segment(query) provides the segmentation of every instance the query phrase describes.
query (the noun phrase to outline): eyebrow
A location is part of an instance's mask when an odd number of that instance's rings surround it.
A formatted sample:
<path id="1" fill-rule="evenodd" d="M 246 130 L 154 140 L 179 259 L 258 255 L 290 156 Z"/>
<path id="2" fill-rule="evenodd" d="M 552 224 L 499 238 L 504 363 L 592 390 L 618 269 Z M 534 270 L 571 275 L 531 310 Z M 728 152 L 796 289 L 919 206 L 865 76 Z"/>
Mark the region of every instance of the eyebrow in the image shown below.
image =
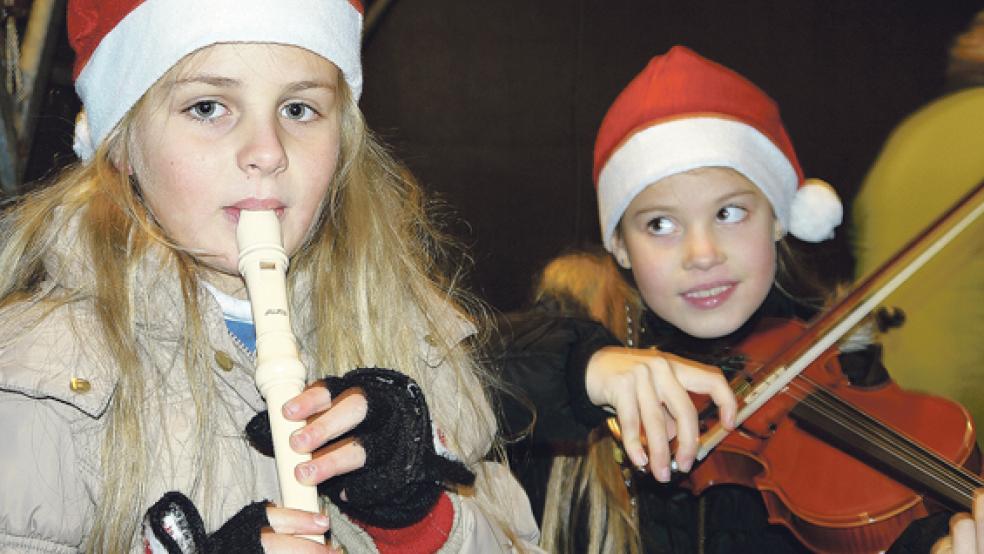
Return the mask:
<path id="1" fill-rule="evenodd" d="M 716 202 L 722 202 L 733 199 L 739 197 L 750 195 L 755 196 L 755 190 L 743 190 L 741 191 L 737 191 L 725 194 L 720 197 L 716 199 Z"/>
<path id="2" fill-rule="evenodd" d="M 241 86 L 242 82 L 236 79 L 206 74 L 200 74 L 178 79 L 171 83 L 170 88 L 174 89 L 191 84 L 203 84 L 216 87 L 231 88 L 235 88 Z M 333 91 L 337 88 L 336 84 L 326 81 L 305 80 L 292 83 L 287 88 L 286 92 L 293 93 L 311 89 L 323 88 Z"/>
<path id="3" fill-rule="evenodd" d="M 235 79 L 205 74 L 200 74 L 188 77 L 177 79 L 171 83 L 171 88 L 176 88 L 190 84 L 204 84 L 219 87 L 237 87 L 241 85 L 240 81 Z"/>
<path id="4" fill-rule="evenodd" d="M 323 88 L 333 91 L 337 88 L 336 84 L 326 81 L 312 81 L 306 80 L 293 83 L 287 88 L 287 92 L 298 92 L 306 90 Z"/>

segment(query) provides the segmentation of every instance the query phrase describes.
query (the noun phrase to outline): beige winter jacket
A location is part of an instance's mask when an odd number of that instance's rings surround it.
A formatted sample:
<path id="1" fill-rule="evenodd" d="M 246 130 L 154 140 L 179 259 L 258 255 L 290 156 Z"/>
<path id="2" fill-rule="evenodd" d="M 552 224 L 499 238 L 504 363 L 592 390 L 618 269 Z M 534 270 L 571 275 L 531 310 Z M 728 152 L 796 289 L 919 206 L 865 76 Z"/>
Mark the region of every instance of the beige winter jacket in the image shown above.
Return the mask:
<path id="1" fill-rule="evenodd" d="M 48 312 L 43 305 L 25 302 L 0 310 L 0 553 L 19 552 L 79 553 L 91 529 L 95 502 L 102 496 L 100 450 L 107 424 L 107 410 L 117 382 L 111 356 L 97 339 L 94 305 L 83 299 Z M 134 310 L 145 380 L 166 393 L 148 396 L 143 417 L 156 451 L 151 453 L 152 467 L 141 512 L 171 489 L 185 493 L 206 516 L 206 529 L 213 530 L 251 501 L 279 498 L 274 462 L 256 452 L 243 438 L 244 425 L 265 406 L 253 382 L 253 360 L 229 335 L 220 310 L 207 291 L 198 295 L 205 307 L 204 329 L 209 341 L 209 362 L 217 378 L 219 402 L 210 407 L 219 440 L 213 447 L 218 464 L 212 497 L 206 499 L 193 481 L 197 476 L 191 467 L 194 409 L 184 371 L 184 353 L 180 344 L 182 303 L 179 285 L 173 274 L 148 261 L 134 278 L 134 290 L 145 291 Z M 513 549 L 504 533 L 487 518 L 474 498 L 450 494 L 455 511 L 454 528 L 442 552 L 507 552 Z M 521 540 L 535 542 L 538 533 L 524 492 L 510 476 L 497 471 L 497 490 L 513 499 L 512 526 Z M 351 552 L 374 552 L 372 542 L 362 530 L 332 509 L 333 535 Z M 84 260 L 70 256 L 48 260 L 48 270 L 55 278 L 44 283 L 46 291 L 61 287 L 84 274 Z M 425 356 L 436 356 L 422 334 L 421 349 Z"/>

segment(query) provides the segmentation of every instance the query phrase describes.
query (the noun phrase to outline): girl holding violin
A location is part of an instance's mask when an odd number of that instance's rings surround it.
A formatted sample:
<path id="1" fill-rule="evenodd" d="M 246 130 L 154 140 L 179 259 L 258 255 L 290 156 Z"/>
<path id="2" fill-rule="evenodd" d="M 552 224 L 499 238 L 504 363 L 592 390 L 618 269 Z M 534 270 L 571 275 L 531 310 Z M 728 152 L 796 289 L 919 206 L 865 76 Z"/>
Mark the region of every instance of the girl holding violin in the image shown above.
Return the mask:
<path id="1" fill-rule="evenodd" d="M 699 370 L 722 373 L 729 379 L 742 371 L 745 361 L 738 346 L 754 338 L 765 321 L 810 319 L 823 303 L 823 293 L 810 293 L 810 279 L 802 274 L 783 238 L 788 234 L 812 243 L 831 238 L 842 217 L 841 203 L 828 184 L 805 179 L 774 102 L 760 89 L 736 73 L 679 45 L 650 62 L 616 99 L 603 120 L 596 142 L 594 176 L 604 245 L 638 290 L 640 302 L 625 302 L 626 336 L 614 337 L 588 321 L 560 316 L 521 318 L 508 327 L 501 367 L 507 379 L 521 388 L 538 412 L 531 432 L 513 462 L 542 523 L 542 545 L 550 552 L 806 552 L 801 536 L 773 523 L 760 491 L 737 485 L 697 486 L 672 477 L 666 437 L 677 437 L 675 468 L 687 472 L 695 460 L 698 412 L 693 404 L 665 391 L 700 391 L 693 378 Z M 876 344 L 855 340 L 840 346 L 839 367 L 851 384 L 867 386 L 888 382 Z M 942 513 L 912 523 L 890 549 L 894 552 L 926 552 L 947 530 L 947 515 Z M 734 426 L 733 400 L 714 396 L 725 428 Z M 522 420 L 507 402 L 507 417 L 513 430 Z M 614 410 L 619 426 L 604 426 Z M 611 402 L 630 395 L 635 402 Z"/>

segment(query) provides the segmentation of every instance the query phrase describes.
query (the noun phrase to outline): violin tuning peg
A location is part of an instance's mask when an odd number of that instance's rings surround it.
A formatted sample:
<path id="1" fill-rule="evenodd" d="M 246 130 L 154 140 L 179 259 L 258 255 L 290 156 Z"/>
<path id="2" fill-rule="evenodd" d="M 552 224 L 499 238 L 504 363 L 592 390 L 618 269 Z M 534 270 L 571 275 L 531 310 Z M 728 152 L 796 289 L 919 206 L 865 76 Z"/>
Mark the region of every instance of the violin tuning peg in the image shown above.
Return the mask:
<path id="1" fill-rule="evenodd" d="M 906 315 L 902 309 L 896 306 L 890 307 L 882 307 L 877 310 L 875 314 L 876 323 L 880 332 L 885 332 L 891 329 L 900 327 L 905 323 Z"/>

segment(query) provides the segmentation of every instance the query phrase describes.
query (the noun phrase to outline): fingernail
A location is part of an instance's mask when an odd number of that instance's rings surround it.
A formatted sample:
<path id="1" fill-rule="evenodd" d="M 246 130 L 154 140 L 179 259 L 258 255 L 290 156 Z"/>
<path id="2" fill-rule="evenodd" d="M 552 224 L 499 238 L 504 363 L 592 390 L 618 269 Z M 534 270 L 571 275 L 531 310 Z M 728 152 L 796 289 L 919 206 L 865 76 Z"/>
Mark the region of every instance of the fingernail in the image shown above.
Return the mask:
<path id="1" fill-rule="evenodd" d="M 289 401 L 283 405 L 283 412 L 285 416 L 289 417 L 293 416 L 298 412 L 299 408 L 297 404 L 291 401 Z"/>
<path id="2" fill-rule="evenodd" d="M 303 431 L 303 429 L 299 429 L 292 433 L 290 437 L 290 441 L 292 446 L 302 446 L 307 443 L 308 437 Z"/>
<path id="3" fill-rule="evenodd" d="M 657 477 L 660 482 L 669 482 L 670 478 L 670 472 L 669 468 L 665 467 L 660 469 L 658 473 L 658 477 Z"/>
<path id="4" fill-rule="evenodd" d="M 648 463 L 648 457 L 643 453 L 636 453 L 636 454 L 632 456 L 636 466 L 640 468 L 644 468 Z"/>
<path id="5" fill-rule="evenodd" d="M 297 468 L 299 475 L 299 480 L 306 482 L 310 481 L 315 471 L 313 464 L 299 464 Z"/>
<path id="6" fill-rule="evenodd" d="M 328 517 L 322 514 L 314 515 L 314 523 L 319 526 L 326 529 L 329 527 L 330 522 Z"/>

